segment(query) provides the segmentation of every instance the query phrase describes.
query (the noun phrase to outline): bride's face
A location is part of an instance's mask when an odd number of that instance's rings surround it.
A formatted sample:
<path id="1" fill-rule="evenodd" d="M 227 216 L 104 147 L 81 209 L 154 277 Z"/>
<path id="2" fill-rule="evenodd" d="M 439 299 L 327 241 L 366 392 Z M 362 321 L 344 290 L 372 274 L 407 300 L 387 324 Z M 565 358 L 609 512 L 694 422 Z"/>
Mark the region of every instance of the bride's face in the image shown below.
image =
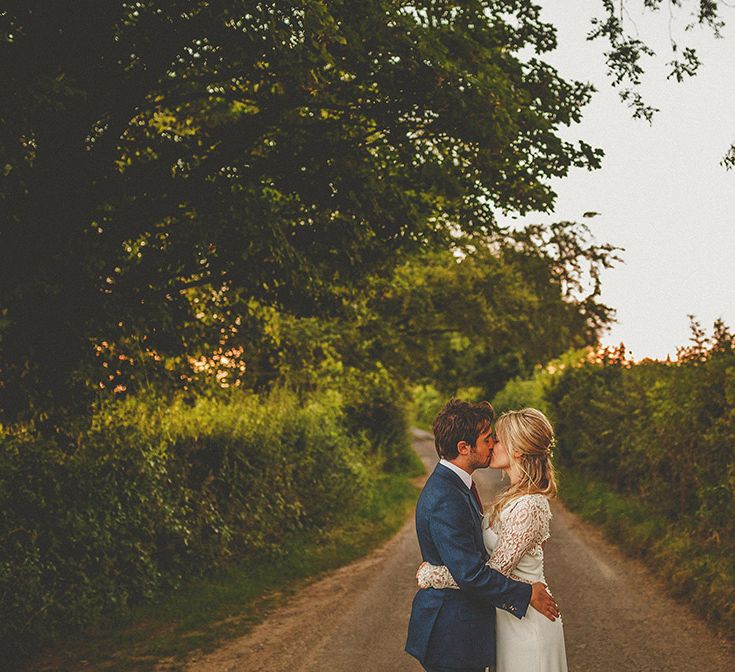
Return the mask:
<path id="1" fill-rule="evenodd" d="M 493 452 L 489 466 L 492 469 L 505 469 L 510 467 L 510 462 L 507 450 L 504 444 L 499 437 L 494 444 Z"/>

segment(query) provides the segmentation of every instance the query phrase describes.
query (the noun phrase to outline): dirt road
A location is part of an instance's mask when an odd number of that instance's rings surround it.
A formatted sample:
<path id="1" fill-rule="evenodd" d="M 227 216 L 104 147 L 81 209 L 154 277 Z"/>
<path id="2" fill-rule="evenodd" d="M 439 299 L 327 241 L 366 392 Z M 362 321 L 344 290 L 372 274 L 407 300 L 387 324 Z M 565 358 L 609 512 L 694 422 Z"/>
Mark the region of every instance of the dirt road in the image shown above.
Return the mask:
<path id="1" fill-rule="evenodd" d="M 711 634 L 708 628 L 682 604 L 678 604 L 666 596 L 664 583 L 653 579 L 641 563 L 628 559 L 602 539 L 597 531 L 583 523 L 557 503 L 553 507 L 552 538 L 546 547 L 546 576 L 562 610 L 570 671 L 578 672 L 735 672 L 735 650 Z M 423 668 L 403 651 L 408 617 L 415 589 L 414 572 L 421 559 L 411 519 L 389 543 L 368 557 L 338 571 L 306 588 L 250 633 L 201 658 L 193 659 L 187 669 L 191 672 L 345 672 L 368 670 L 379 672 L 417 672 Z M 437 459 L 430 434 L 415 431 L 415 447 L 430 470 Z M 474 475 L 483 499 L 489 501 L 498 484 L 496 473 L 485 470 Z"/>

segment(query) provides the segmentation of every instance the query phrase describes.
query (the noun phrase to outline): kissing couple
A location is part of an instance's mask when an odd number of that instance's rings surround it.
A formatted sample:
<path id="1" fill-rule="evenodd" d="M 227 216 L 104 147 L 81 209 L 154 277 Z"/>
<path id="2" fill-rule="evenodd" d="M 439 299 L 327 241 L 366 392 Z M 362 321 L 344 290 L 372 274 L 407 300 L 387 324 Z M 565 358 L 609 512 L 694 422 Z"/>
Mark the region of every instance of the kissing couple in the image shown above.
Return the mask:
<path id="1" fill-rule="evenodd" d="M 543 569 L 543 544 L 549 537 L 550 508 L 548 499 L 556 495 L 556 485 L 551 458 L 555 440 L 552 425 L 542 412 L 529 408 L 504 413 L 496 421 L 493 409 L 489 402 L 471 403 L 453 399 L 442 408 L 433 424 L 436 449 L 440 459 L 419 496 L 416 509 L 416 529 L 423 561 L 417 572 L 419 589 L 414 599 L 405 650 L 418 659 L 427 672 L 482 672 L 489 667 L 497 672 L 567 672 L 567 666 L 562 623 L 557 604 L 547 589 Z M 496 497 L 489 511 L 485 513 L 471 473 L 487 467 L 504 471 L 510 478 L 510 486 Z"/>

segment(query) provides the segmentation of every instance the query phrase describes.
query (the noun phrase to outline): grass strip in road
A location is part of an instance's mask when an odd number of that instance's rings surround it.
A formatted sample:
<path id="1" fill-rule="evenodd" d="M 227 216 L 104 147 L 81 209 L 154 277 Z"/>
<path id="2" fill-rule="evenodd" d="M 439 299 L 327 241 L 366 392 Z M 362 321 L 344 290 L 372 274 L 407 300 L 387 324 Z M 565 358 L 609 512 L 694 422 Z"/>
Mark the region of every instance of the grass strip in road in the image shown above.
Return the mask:
<path id="1" fill-rule="evenodd" d="M 163 662 L 166 670 L 181 670 L 193 651 L 212 651 L 225 640 L 244 634 L 293 593 L 325 572 L 337 568 L 365 555 L 386 541 L 399 530 L 414 507 L 419 490 L 409 477 L 422 472 L 424 468 L 417 462 L 410 475 L 387 474 L 380 476 L 373 493 L 358 510 L 341 521 L 337 527 L 319 532 L 305 531 L 285 537 L 277 552 L 242 560 L 208 577 L 196 580 L 157 603 L 136 608 L 124 618 L 110 620 L 23 668 L 29 672 L 78 672 L 82 670 L 113 672 L 147 672 Z"/>
<path id="2" fill-rule="evenodd" d="M 651 571 L 663 579 L 670 595 L 684 600 L 724 636 L 735 641 L 735 539 L 705 538 L 699 533 L 695 515 L 687 519 L 670 520 L 635 498 L 622 495 L 604 484 L 572 471 L 564 470 L 560 475 L 560 497 L 568 508 L 584 519 L 601 527 L 607 539 L 621 547 L 627 554 L 644 560 Z"/>

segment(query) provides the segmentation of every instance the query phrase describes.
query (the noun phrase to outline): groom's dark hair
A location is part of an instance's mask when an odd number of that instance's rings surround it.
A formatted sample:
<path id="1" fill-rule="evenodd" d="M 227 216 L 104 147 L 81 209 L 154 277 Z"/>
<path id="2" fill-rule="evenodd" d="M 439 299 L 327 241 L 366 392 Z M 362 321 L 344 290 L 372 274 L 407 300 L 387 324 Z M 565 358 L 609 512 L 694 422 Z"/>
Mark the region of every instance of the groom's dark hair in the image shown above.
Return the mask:
<path id="1" fill-rule="evenodd" d="M 491 425 L 495 418 L 495 411 L 489 402 L 472 403 L 456 399 L 450 399 L 439 412 L 434 421 L 432 427 L 435 439 L 435 446 L 439 457 L 449 460 L 455 459 L 458 455 L 457 444 L 462 440 L 474 447 L 479 435 Z"/>

